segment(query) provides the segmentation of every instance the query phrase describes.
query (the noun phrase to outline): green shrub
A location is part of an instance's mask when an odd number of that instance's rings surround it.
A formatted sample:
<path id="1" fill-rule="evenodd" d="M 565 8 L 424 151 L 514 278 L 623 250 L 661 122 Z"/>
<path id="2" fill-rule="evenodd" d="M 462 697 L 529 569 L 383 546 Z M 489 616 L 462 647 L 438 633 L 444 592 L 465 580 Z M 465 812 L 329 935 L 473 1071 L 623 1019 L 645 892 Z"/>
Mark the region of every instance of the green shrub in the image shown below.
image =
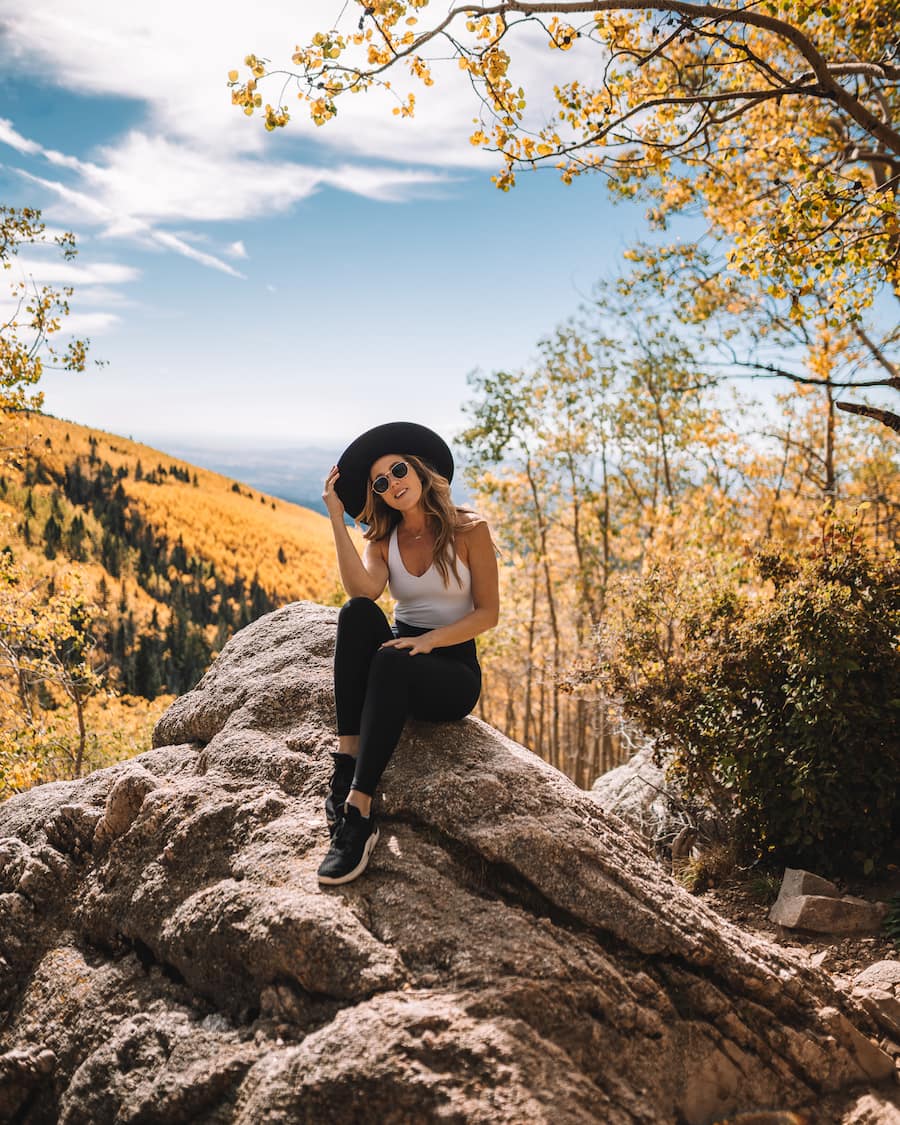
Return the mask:
<path id="1" fill-rule="evenodd" d="M 703 798 L 732 820 L 734 835 L 744 857 L 813 868 L 829 874 L 870 874 L 888 859 L 900 833 L 900 736 L 900 565 L 896 556 L 879 560 L 856 542 L 851 531 L 831 521 L 811 557 L 798 559 L 774 552 L 756 559 L 757 582 L 742 581 L 735 570 L 705 575 L 698 567 L 657 569 L 635 583 L 619 617 L 606 632 L 599 672 L 607 687 L 618 694 L 629 717 L 653 736 L 671 762 L 670 772 L 690 794 Z"/>

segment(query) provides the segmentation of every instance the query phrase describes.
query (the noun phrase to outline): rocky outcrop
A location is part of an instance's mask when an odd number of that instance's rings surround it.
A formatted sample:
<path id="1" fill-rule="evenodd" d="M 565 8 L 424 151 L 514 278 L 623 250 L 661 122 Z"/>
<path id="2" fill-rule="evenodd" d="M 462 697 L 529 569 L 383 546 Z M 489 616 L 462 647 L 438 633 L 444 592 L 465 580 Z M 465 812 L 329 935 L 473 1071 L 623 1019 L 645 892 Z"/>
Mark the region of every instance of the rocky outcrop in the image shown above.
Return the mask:
<path id="1" fill-rule="evenodd" d="M 330 666 L 337 612 L 302 602 L 285 607 L 236 634 L 196 689 L 179 699 L 157 725 L 155 750 L 77 782 L 43 786 L 0 806 L 0 1114 L 25 1125 L 119 1122 L 497 1122 L 708 1123 L 761 1108 L 813 1113 L 837 1092 L 851 1103 L 893 1071 L 892 1060 L 873 1043 L 870 1016 L 823 974 L 729 925 L 662 873 L 637 835 L 553 769 L 474 718 L 448 725 L 410 724 L 384 779 L 381 839 L 365 877 L 345 887 L 322 890 L 314 874 L 328 844 L 322 805 L 335 742 Z"/>

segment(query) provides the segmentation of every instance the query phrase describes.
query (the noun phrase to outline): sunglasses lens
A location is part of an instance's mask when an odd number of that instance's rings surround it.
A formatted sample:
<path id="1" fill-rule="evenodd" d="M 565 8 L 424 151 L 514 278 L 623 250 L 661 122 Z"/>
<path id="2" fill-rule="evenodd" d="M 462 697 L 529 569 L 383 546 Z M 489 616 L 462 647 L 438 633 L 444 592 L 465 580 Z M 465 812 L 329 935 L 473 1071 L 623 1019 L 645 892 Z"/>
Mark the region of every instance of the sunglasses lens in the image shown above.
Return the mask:
<path id="1" fill-rule="evenodd" d="M 388 489 L 390 485 L 389 477 L 385 474 L 381 474 L 372 481 L 372 490 L 377 494 L 384 494 Z M 408 474 L 409 466 L 404 462 L 400 461 L 391 466 L 389 470 L 390 474 L 396 479 L 402 479 Z"/>

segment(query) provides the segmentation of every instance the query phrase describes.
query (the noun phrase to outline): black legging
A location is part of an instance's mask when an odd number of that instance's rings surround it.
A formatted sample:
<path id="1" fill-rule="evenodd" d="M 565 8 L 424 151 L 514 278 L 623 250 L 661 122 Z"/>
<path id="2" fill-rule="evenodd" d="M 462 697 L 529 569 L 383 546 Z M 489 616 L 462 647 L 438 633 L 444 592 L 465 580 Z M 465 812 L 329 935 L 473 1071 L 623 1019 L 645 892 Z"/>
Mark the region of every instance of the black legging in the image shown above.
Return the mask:
<path id="1" fill-rule="evenodd" d="M 474 640 L 435 649 L 430 653 L 410 655 L 409 650 L 379 647 L 395 636 L 415 636 L 430 631 L 397 622 L 393 631 L 384 614 L 371 599 L 356 596 L 343 606 L 339 615 L 334 668 L 335 697 L 339 735 L 360 735 L 353 787 L 371 797 L 398 742 L 407 716 L 433 721 L 460 720 L 472 711 L 480 695 L 481 677 Z"/>

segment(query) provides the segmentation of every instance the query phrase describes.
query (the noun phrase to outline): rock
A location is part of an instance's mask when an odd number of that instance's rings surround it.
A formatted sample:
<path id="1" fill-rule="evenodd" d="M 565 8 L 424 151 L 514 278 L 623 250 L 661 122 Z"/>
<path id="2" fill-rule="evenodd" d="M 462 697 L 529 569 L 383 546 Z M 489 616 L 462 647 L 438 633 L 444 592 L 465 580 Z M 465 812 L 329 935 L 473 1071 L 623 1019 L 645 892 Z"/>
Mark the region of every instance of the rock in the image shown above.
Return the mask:
<path id="1" fill-rule="evenodd" d="M 591 794 L 604 811 L 620 817 L 650 843 L 655 843 L 659 838 L 668 834 L 672 817 L 666 793 L 667 789 L 663 769 L 653 763 L 653 746 L 647 746 L 638 751 L 625 763 L 599 776 L 592 786 Z"/>
<path id="2" fill-rule="evenodd" d="M 900 1125 L 900 1109 L 895 1098 L 889 1096 L 868 1093 L 860 1097 L 848 1110 L 841 1119 L 841 1125 Z"/>
<path id="3" fill-rule="evenodd" d="M 769 912 L 769 920 L 781 926 L 819 932 L 844 934 L 874 932 L 880 929 L 887 908 L 885 904 L 872 902 L 852 896 L 840 896 L 834 884 L 809 872 L 798 869 L 786 869 L 778 897 Z"/>
<path id="4" fill-rule="evenodd" d="M 770 910 L 768 919 L 777 924 L 787 927 L 825 933 L 844 934 L 875 932 L 880 930 L 884 914 L 880 904 L 814 895 L 802 895 L 790 898 L 779 898 Z"/>
<path id="5" fill-rule="evenodd" d="M 885 1032 L 896 1039 L 900 1039 L 900 961 L 892 960 L 884 960 L 869 966 L 854 978 L 852 995 L 872 1016 Z"/>
<path id="6" fill-rule="evenodd" d="M 12 1049 L 0 1056 L 0 1120 L 11 1121 L 21 1108 L 36 1085 L 52 1074 L 56 1063 L 56 1058 L 52 1051 L 38 1047 Z"/>
<path id="7" fill-rule="evenodd" d="M 45 823 L 44 829 L 49 843 L 59 851 L 70 855 L 75 859 L 80 861 L 86 858 L 91 850 L 97 825 L 102 817 L 101 811 L 97 808 L 76 804 L 60 805 L 56 813 Z"/>
<path id="8" fill-rule="evenodd" d="M 854 985 L 863 988 L 875 988 L 894 993 L 895 997 L 900 998 L 900 960 L 889 959 L 874 963 L 863 970 L 854 978 Z"/>
<path id="9" fill-rule="evenodd" d="M 111 841 L 126 832 L 136 818 L 148 794 L 159 786 L 159 780 L 148 770 L 137 765 L 132 769 L 121 775 L 112 786 L 107 797 L 103 814 L 97 825 L 93 844 L 99 851 L 108 846 Z"/>
<path id="10" fill-rule="evenodd" d="M 786 898 L 800 896 L 813 895 L 829 897 L 840 897 L 840 892 L 834 883 L 806 870 L 786 868 L 779 893 Z"/>
<path id="11" fill-rule="evenodd" d="M 322 805 L 335 744 L 331 670 L 336 610 L 298 602 L 266 616 L 234 636 L 198 686 L 175 702 L 157 726 L 153 751 L 75 782 L 41 787 L 0 805 L 0 1057 L 53 1060 L 52 1074 L 24 1066 L 34 1080 L 15 1112 L 21 1125 L 118 1121 L 186 1121 L 241 1125 L 355 1120 L 376 1122 L 598 1122 L 614 1125 L 697 1125 L 775 1107 L 806 1114 L 855 1084 L 877 1082 L 894 1062 L 871 1041 L 872 1017 L 823 973 L 729 924 L 671 880 L 648 855 L 640 838 L 555 770 L 475 718 L 447 725 L 410 723 L 385 777 L 379 807 L 383 835 L 364 878 L 341 888 L 320 889 L 315 872 L 328 844 Z"/>
<path id="12" fill-rule="evenodd" d="M 812 1125 L 808 1116 L 786 1111 L 762 1111 L 743 1114 L 738 1114 L 716 1122 L 715 1125 Z"/>

